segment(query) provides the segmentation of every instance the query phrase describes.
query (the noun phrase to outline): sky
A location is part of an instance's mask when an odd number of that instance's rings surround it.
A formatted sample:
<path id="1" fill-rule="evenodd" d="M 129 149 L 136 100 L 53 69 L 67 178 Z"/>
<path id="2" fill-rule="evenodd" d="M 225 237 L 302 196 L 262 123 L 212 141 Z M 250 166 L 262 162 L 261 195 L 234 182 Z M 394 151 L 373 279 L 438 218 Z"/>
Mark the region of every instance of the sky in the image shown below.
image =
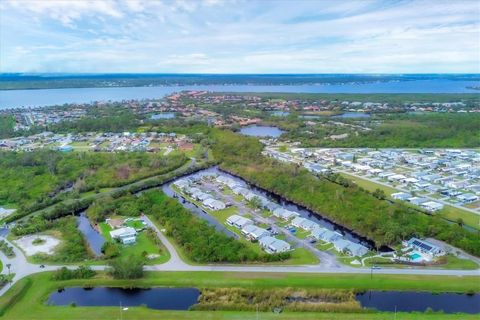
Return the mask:
<path id="1" fill-rule="evenodd" d="M 0 0 L 0 72 L 131 73 L 480 73 L 480 1 L 472 0 L 389 1 L 367 0 L 336 1 L 208 0 Z"/>

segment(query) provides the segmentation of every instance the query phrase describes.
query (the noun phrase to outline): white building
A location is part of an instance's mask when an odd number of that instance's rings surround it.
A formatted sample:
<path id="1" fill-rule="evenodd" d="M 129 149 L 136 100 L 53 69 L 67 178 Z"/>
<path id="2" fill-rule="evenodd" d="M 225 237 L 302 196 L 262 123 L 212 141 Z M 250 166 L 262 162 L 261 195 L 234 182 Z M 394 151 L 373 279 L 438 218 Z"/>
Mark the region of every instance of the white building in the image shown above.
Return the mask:
<path id="1" fill-rule="evenodd" d="M 226 222 L 228 225 L 236 227 L 236 228 L 241 229 L 245 227 L 246 225 L 253 224 L 253 221 L 247 218 L 237 215 L 233 215 L 228 218 L 227 218 Z"/>
<path id="2" fill-rule="evenodd" d="M 209 208 L 216 211 L 217 210 L 222 210 L 226 208 L 226 205 L 222 201 L 211 198 L 208 198 L 203 201 L 203 205 L 204 205 Z"/>
<path id="3" fill-rule="evenodd" d="M 280 240 L 270 236 L 264 236 L 266 237 L 262 237 L 259 241 L 260 246 L 268 253 L 279 253 L 289 251 L 291 248 L 290 244 L 282 240 Z"/>
<path id="4" fill-rule="evenodd" d="M 119 241 L 123 244 L 131 244 L 136 242 L 136 237 L 137 233 L 134 228 L 128 227 L 124 227 L 122 228 L 121 228 L 110 231 L 110 236 L 114 239 Z"/>

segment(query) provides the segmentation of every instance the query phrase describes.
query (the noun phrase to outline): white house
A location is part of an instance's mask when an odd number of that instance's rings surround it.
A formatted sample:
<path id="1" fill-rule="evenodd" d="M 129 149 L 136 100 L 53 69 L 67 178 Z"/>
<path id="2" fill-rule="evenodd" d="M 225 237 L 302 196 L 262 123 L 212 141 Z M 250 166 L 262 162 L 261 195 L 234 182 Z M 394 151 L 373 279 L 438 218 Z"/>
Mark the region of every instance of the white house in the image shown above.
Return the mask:
<path id="1" fill-rule="evenodd" d="M 247 218 L 237 215 L 233 215 L 228 218 L 227 218 L 226 222 L 228 225 L 236 227 L 236 228 L 241 229 L 245 227 L 246 225 L 253 224 L 253 221 Z"/>
<path id="2" fill-rule="evenodd" d="M 423 254 L 430 258 L 445 255 L 445 251 L 441 248 L 432 244 L 432 243 L 416 238 L 411 238 L 411 239 L 402 243 L 405 247 L 413 249 L 419 251 Z"/>
<path id="3" fill-rule="evenodd" d="M 128 244 L 135 243 L 136 241 L 136 237 L 137 233 L 134 228 L 128 227 L 125 227 L 121 228 L 110 231 L 110 236 L 114 239 L 119 241 L 123 244 Z"/>
<path id="4" fill-rule="evenodd" d="M 280 218 L 284 220 L 289 220 L 293 218 L 294 217 L 298 217 L 299 215 L 299 213 L 287 210 L 283 208 L 279 207 L 273 211 L 273 215 L 278 218 Z"/>
<path id="5" fill-rule="evenodd" d="M 260 246 L 268 253 L 278 253 L 285 252 L 291 249 L 291 248 L 290 244 L 282 240 L 280 240 L 270 236 L 264 236 L 266 237 L 262 237 L 259 241 Z"/>
<path id="6" fill-rule="evenodd" d="M 222 201 L 211 198 L 208 198 L 203 201 L 203 205 L 213 210 L 221 210 L 226 208 L 226 205 Z"/>
<path id="7" fill-rule="evenodd" d="M 431 212 L 435 212 L 440 210 L 443 209 L 444 205 L 440 203 L 433 201 L 428 201 L 423 203 L 420 205 L 428 211 Z"/>
<path id="8" fill-rule="evenodd" d="M 249 224 L 242 228 L 241 233 L 248 239 L 252 241 L 256 241 L 266 236 L 270 236 L 270 232 L 268 230 Z"/>

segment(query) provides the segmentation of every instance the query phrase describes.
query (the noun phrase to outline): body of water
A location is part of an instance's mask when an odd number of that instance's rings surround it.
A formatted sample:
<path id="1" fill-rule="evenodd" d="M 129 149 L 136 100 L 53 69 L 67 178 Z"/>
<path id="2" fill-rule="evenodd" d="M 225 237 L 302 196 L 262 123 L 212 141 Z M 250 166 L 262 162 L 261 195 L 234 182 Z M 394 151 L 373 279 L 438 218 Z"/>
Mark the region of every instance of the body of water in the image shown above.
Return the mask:
<path id="1" fill-rule="evenodd" d="M 83 211 L 77 218 L 78 224 L 78 228 L 85 238 L 94 254 L 97 256 L 103 255 L 101 250 L 105 241 L 104 237 L 99 233 L 92 227 L 88 218 L 86 217 Z"/>
<path id="2" fill-rule="evenodd" d="M 57 291 L 50 295 L 48 301 L 48 305 L 69 305 L 74 302 L 77 306 L 116 306 L 129 307 L 145 305 L 149 308 L 161 310 L 188 310 L 192 305 L 196 304 L 200 293 L 198 289 L 194 288 L 163 288 L 141 289 L 130 289 L 99 287 L 90 289 L 77 287 L 73 287 Z"/>
<path id="3" fill-rule="evenodd" d="M 309 114 L 305 115 L 300 115 L 299 117 L 306 119 L 322 119 L 335 118 L 353 118 L 351 119 L 358 118 L 370 118 L 371 116 L 370 114 L 362 112 L 346 112 L 344 113 L 331 116 Z"/>
<path id="4" fill-rule="evenodd" d="M 272 116 L 285 117 L 291 114 L 289 113 L 291 112 L 283 111 L 270 111 L 270 113 Z"/>
<path id="5" fill-rule="evenodd" d="M 337 115 L 332 116 L 331 118 L 370 118 L 371 116 L 370 114 L 362 112 L 345 112 L 345 113 Z"/>
<path id="6" fill-rule="evenodd" d="M 397 311 L 409 312 L 416 311 L 422 312 L 429 308 L 435 311 L 443 310 L 446 313 L 455 313 L 459 312 L 473 314 L 480 313 L 480 294 L 466 295 L 468 294 L 444 293 L 435 294 L 426 292 L 407 292 L 385 291 L 368 291 L 361 294 L 357 294 L 356 298 L 361 303 L 362 307 L 392 312 Z"/>
<path id="7" fill-rule="evenodd" d="M 164 112 L 162 113 L 154 114 L 150 116 L 150 119 L 153 120 L 170 119 L 176 118 L 175 117 L 175 113 L 173 112 Z"/>
<path id="8" fill-rule="evenodd" d="M 468 89 L 469 86 L 478 86 L 480 82 L 470 81 L 437 79 L 433 80 L 415 80 L 407 81 L 325 85 L 327 84 L 311 85 L 211 85 L 187 86 L 136 87 L 96 88 L 39 89 L 35 90 L 0 90 L 0 109 L 39 106 L 62 105 L 66 103 L 88 103 L 94 101 L 118 101 L 134 99 L 148 99 L 161 98 L 168 94 L 185 90 L 202 90 L 224 92 L 274 92 L 297 93 L 478 93 L 478 90 Z"/>
<path id="9" fill-rule="evenodd" d="M 276 127 L 272 126 L 264 126 L 252 125 L 250 126 L 244 127 L 240 129 L 240 133 L 244 135 L 250 136 L 261 137 L 273 137 L 275 138 L 280 136 L 283 132 L 283 131 Z"/>

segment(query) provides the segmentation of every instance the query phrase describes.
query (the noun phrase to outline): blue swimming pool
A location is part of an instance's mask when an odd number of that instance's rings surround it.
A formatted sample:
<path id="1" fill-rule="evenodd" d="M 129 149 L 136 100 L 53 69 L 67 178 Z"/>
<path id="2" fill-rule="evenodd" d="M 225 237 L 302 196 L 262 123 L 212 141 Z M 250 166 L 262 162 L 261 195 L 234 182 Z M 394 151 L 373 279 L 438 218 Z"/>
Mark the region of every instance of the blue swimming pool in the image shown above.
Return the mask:
<path id="1" fill-rule="evenodd" d="M 421 255 L 417 253 L 414 253 L 410 255 L 411 260 L 413 261 L 421 259 L 422 257 Z"/>

